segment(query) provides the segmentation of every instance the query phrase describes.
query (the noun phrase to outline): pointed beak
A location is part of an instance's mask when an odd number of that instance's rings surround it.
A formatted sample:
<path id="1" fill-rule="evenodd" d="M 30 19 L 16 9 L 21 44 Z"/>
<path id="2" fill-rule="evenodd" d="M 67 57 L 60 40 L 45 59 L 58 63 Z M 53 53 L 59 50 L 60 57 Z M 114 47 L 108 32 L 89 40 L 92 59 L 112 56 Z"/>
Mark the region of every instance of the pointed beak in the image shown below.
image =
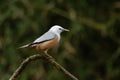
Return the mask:
<path id="1" fill-rule="evenodd" d="M 69 31 L 71 30 L 65 29 L 63 30 L 65 31 Z"/>

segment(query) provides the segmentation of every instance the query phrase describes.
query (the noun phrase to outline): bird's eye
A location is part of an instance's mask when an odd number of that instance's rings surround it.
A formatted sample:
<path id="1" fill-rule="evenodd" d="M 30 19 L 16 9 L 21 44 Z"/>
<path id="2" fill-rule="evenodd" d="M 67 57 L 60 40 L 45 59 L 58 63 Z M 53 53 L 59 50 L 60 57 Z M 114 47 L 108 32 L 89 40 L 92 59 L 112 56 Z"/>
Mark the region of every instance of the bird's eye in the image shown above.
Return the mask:
<path id="1" fill-rule="evenodd" d="M 60 27 L 59 30 L 62 30 Z"/>

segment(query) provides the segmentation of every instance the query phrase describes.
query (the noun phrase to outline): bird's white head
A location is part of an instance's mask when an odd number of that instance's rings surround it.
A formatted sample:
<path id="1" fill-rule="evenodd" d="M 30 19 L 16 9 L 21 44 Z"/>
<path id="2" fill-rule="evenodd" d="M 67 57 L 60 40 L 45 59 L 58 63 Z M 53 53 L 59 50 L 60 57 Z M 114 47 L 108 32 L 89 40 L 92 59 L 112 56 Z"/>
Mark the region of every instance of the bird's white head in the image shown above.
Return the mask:
<path id="1" fill-rule="evenodd" d="M 51 27 L 49 31 L 51 31 L 55 33 L 59 34 L 64 31 L 69 31 L 69 30 L 62 27 L 58 25 L 53 25 L 55 26 Z"/>

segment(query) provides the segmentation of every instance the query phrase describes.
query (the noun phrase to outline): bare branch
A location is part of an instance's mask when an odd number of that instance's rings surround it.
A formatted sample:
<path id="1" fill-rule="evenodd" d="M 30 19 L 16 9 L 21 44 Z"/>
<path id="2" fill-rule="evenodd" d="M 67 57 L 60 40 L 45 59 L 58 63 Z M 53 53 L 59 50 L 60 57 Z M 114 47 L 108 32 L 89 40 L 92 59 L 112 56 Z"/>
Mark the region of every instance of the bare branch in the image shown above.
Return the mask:
<path id="1" fill-rule="evenodd" d="M 43 55 L 39 54 L 33 55 L 25 59 L 16 70 L 10 78 L 9 80 L 16 80 L 17 78 L 25 68 L 29 62 L 30 64 L 30 62 L 38 59 L 42 59 L 48 62 L 54 66 L 57 70 L 62 72 L 63 73 L 72 80 L 79 80 L 69 72 L 59 64 L 55 61 L 53 57 L 48 54 L 44 54 L 46 53 L 42 54 Z"/>
<path id="2" fill-rule="evenodd" d="M 10 78 L 9 80 L 16 80 L 17 78 L 23 70 L 24 70 L 28 63 L 29 63 L 34 60 L 39 59 L 41 59 L 43 57 L 39 54 L 35 54 L 37 55 L 33 55 L 25 59 L 16 70 Z"/>
<path id="3" fill-rule="evenodd" d="M 45 54 L 43 55 L 46 60 L 50 63 L 59 71 L 60 71 L 70 78 L 72 80 L 80 80 L 78 79 L 69 72 L 63 67 L 55 61 L 53 57 L 48 54 Z"/>

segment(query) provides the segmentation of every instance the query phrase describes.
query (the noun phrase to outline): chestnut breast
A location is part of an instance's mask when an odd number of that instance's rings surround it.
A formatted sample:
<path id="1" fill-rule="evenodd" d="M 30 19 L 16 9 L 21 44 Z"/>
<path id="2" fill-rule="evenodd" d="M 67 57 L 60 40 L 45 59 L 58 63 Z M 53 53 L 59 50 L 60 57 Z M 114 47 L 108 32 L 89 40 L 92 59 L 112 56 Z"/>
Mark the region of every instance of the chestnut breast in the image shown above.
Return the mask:
<path id="1" fill-rule="evenodd" d="M 58 44 L 59 40 L 58 42 L 58 37 L 56 35 L 55 38 L 52 39 L 38 44 L 35 46 L 35 49 L 39 51 L 44 51 L 50 49 L 54 47 Z"/>

